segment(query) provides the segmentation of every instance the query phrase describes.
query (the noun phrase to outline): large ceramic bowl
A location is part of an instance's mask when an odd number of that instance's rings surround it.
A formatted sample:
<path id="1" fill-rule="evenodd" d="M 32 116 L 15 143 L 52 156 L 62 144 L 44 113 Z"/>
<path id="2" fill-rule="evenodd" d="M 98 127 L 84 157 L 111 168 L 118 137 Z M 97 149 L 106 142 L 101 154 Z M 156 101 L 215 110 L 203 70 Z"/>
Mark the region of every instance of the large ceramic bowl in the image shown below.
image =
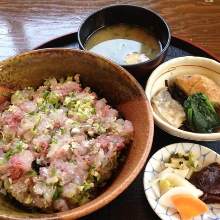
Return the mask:
<path id="1" fill-rule="evenodd" d="M 7 60 L 0 63 L 0 85 L 6 85 L 12 87 L 23 88 L 27 86 L 39 86 L 47 78 L 52 76 L 58 78 L 65 77 L 71 73 L 76 74 L 80 74 L 83 86 L 90 86 L 94 91 L 98 93 L 99 97 L 105 97 L 111 105 L 118 109 L 122 115 L 133 123 L 135 132 L 133 144 L 131 145 L 126 159 L 122 167 L 119 171 L 117 176 L 113 179 L 111 183 L 98 197 L 84 205 L 68 211 L 51 214 L 29 213 L 14 206 L 4 198 L 0 198 L 0 219 L 51 219 L 75 219 L 88 214 L 102 207 L 110 202 L 126 189 L 139 173 L 145 162 L 149 153 L 151 147 L 153 135 L 153 119 L 150 106 L 141 87 L 133 77 L 124 69 L 112 63 L 107 60 L 93 54 L 83 51 L 67 49 L 46 49 L 25 53 Z"/>
<path id="2" fill-rule="evenodd" d="M 200 57 L 187 56 L 183 57 L 175 58 L 162 64 L 157 68 L 153 72 L 149 78 L 147 84 L 145 92 L 149 100 L 161 89 L 165 86 L 165 81 L 174 76 L 185 74 L 201 74 L 206 76 L 214 80 L 220 87 L 220 64 L 216 61 L 206 58 Z M 220 140 L 220 133 L 199 133 L 191 132 L 179 129 L 174 127 L 164 120 L 155 112 L 153 112 L 154 119 L 156 124 L 163 130 L 172 135 L 182 138 L 191 140 L 204 141 L 213 141 Z"/>

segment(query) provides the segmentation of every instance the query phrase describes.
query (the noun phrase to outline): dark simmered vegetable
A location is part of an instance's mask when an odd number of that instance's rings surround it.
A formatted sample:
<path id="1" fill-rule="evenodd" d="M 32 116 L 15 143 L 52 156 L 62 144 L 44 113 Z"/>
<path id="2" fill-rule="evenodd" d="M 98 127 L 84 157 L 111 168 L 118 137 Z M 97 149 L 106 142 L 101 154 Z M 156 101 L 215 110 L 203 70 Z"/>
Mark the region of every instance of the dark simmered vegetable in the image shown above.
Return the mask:
<path id="1" fill-rule="evenodd" d="M 220 164 L 219 164 L 215 162 L 215 163 L 210 164 L 206 167 L 197 172 L 194 172 L 191 178 L 190 177 L 190 182 L 200 189 L 204 192 L 203 196 L 201 198 L 204 202 L 209 203 L 220 203 Z"/>
<path id="2" fill-rule="evenodd" d="M 186 101 L 184 103 L 184 107 L 186 114 L 188 125 L 192 131 L 194 131 L 204 133 L 210 133 L 214 131 L 212 130 L 220 126 L 220 118 L 216 112 L 212 104 L 209 100 L 207 96 L 202 93 L 197 93 L 193 95 L 188 97 Z"/>

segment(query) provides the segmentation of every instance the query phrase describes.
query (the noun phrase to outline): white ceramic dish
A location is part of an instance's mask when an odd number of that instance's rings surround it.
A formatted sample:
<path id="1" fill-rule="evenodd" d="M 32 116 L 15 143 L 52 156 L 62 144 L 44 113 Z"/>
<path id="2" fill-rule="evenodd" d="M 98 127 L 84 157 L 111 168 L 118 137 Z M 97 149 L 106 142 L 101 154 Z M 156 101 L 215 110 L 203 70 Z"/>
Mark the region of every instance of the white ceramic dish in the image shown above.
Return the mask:
<path id="1" fill-rule="evenodd" d="M 161 89 L 165 86 L 165 81 L 174 76 L 181 74 L 202 74 L 207 76 L 213 80 L 220 85 L 220 63 L 213 60 L 206 58 L 189 56 L 183 57 L 175 58 L 162 64 L 154 70 L 148 80 L 145 91 L 147 96 L 149 100 Z M 182 130 L 174 127 L 160 117 L 153 111 L 153 115 L 156 123 L 161 129 L 172 135 L 182 138 L 191 140 L 204 141 L 213 141 L 220 140 L 220 133 L 206 133 L 208 134 L 200 133 L 196 133 Z"/>
<path id="2" fill-rule="evenodd" d="M 148 201 L 150 205 L 157 215 L 163 220 L 180 220 L 180 217 L 176 210 L 171 208 L 167 208 L 162 206 L 158 203 L 158 197 L 154 192 L 151 186 L 151 182 L 155 179 L 159 172 L 161 172 L 164 167 L 164 162 L 167 161 L 171 154 L 179 152 L 180 153 L 187 153 L 188 151 L 192 151 L 198 159 L 201 167 L 205 167 L 211 163 L 216 162 L 220 163 L 220 155 L 210 149 L 200 145 L 191 143 L 175 143 L 162 148 L 153 155 L 150 159 L 146 166 L 144 174 L 144 178 L 143 180 L 145 193 Z M 220 204 L 208 204 L 209 211 L 203 215 L 195 218 L 193 220 L 220 220 Z"/>

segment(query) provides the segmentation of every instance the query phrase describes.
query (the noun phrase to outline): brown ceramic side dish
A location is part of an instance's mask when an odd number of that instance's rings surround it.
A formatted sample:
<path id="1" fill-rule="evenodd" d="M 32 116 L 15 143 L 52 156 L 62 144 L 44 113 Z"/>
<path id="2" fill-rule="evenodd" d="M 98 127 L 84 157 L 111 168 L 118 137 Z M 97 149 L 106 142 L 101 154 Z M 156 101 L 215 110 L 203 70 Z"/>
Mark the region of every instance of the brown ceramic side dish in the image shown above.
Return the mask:
<path id="1" fill-rule="evenodd" d="M 65 77 L 71 73 L 76 74 L 80 74 L 83 86 L 90 86 L 101 97 L 105 97 L 111 105 L 117 108 L 123 116 L 133 123 L 135 131 L 134 140 L 123 165 L 116 176 L 111 183 L 98 197 L 84 205 L 69 211 L 51 214 L 31 213 L 16 207 L 3 197 L 0 198 L 0 219 L 62 219 L 75 219 L 88 214 L 102 207 L 107 204 L 115 198 L 128 187 L 138 174 L 142 168 L 150 151 L 153 137 L 153 120 L 150 107 L 143 90 L 137 82 L 127 71 L 105 59 L 90 53 L 83 51 L 67 49 L 44 49 L 25 53 L 2 62 L 0 62 L 0 85 L 5 85 L 14 88 L 23 88 L 27 86 L 39 86 L 47 78 L 52 76 L 58 78 Z"/>

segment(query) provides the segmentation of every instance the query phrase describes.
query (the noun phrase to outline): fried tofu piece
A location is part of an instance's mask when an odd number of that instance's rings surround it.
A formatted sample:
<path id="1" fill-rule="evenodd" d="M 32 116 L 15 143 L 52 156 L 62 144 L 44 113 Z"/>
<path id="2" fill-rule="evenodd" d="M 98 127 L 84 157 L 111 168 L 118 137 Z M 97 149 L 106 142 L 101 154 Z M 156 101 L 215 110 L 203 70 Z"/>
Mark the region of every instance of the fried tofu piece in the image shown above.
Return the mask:
<path id="1" fill-rule="evenodd" d="M 212 103 L 216 106 L 220 107 L 220 86 L 215 82 L 211 79 L 203 75 L 198 74 L 194 74 L 192 75 L 180 75 L 173 78 L 168 82 L 169 86 L 170 86 L 174 85 L 188 96 L 190 96 L 196 93 L 198 93 L 200 92 L 206 95 Z"/>

